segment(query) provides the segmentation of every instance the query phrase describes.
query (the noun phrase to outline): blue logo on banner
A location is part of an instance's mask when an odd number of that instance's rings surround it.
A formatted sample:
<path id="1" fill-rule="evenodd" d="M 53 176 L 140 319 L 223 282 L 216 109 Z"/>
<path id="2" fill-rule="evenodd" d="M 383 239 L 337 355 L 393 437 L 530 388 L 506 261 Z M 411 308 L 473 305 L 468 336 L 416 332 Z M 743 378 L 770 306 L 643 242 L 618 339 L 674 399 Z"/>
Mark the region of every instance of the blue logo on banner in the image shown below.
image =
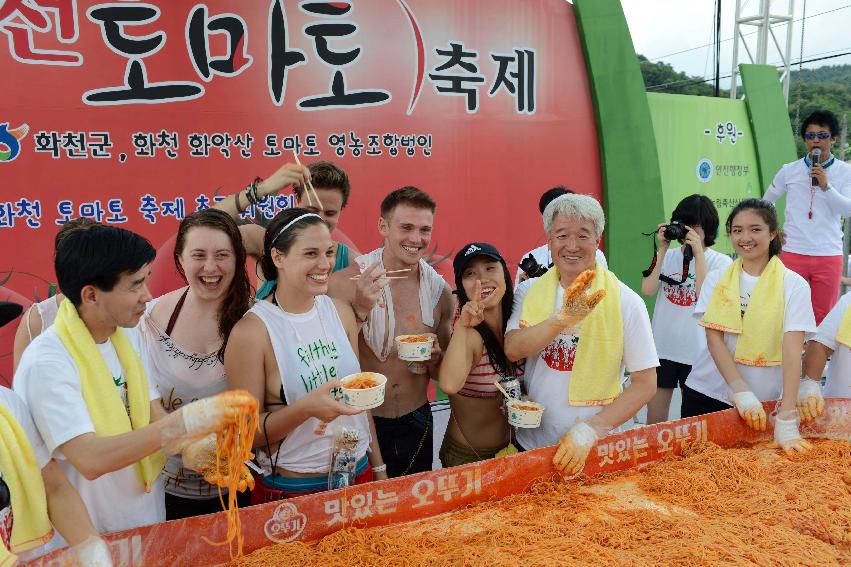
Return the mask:
<path id="1" fill-rule="evenodd" d="M 699 181 L 703 183 L 707 183 L 711 178 L 713 174 L 713 169 L 712 162 L 707 158 L 703 158 L 698 161 L 696 172 Z"/>

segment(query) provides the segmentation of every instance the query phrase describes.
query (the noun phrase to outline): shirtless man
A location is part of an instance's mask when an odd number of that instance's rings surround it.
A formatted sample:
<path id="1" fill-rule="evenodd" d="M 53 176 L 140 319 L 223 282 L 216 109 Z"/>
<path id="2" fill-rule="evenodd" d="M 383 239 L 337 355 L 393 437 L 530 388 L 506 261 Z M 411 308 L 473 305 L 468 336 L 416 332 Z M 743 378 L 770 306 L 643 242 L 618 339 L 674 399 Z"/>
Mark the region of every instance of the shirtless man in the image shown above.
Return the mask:
<path id="1" fill-rule="evenodd" d="M 431 409 L 427 399 L 427 388 L 430 376 L 436 378 L 443 348 L 448 344 L 454 302 L 448 284 L 423 259 L 430 243 L 436 205 L 429 195 L 414 187 L 403 187 L 392 192 L 382 202 L 378 229 L 384 240 L 383 246 L 356 259 L 357 263 L 331 276 L 328 295 L 349 301 L 353 305 L 357 318 L 366 321 L 360 336 L 360 362 L 362 370 L 383 373 L 388 379 L 384 404 L 372 411 L 381 450 L 390 477 L 431 470 L 433 458 L 432 440 L 433 436 Z M 436 337 L 430 361 L 423 363 L 408 363 L 397 358 L 394 337 L 405 334 L 432 335 Z M 372 304 L 365 298 L 375 294 L 359 293 L 372 286 L 377 288 L 385 284 L 376 304 Z M 382 277 L 385 271 L 410 270 L 388 274 L 402 279 L 386 280 Z M 363 271 L 363 277 L 355 281 L 350 279 Z"/>

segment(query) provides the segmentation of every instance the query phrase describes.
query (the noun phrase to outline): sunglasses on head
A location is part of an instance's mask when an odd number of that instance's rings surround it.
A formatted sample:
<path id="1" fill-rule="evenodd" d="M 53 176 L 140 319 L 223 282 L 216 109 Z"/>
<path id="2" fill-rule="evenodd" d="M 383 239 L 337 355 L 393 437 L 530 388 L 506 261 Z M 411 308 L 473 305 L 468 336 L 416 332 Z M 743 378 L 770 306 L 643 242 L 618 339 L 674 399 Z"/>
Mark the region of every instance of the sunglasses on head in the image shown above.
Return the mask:
<path id="1" fill-rule="evenodd" d="M 833 137 L 829 132 L 820 132 L 816 133 L 808 132 L 810 133 L 805 133 L 803 137 L 808 140 L 813 140 L 817 138 L 821 140 L 825 140 Z"/>

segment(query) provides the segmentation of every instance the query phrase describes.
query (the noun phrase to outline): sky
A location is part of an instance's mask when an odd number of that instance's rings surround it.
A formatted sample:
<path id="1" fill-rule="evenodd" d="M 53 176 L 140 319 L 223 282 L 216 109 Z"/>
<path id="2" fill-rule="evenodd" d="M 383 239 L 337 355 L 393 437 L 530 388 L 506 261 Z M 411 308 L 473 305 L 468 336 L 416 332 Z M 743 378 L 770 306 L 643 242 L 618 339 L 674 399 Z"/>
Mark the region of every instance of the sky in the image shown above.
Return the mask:
<path id="1" fill-rule="evenodd" d="M 712 36 L 715 23 L 714 0 L 621 0 L 636 52 L 653 61 L 662 61 L 691 76 L 714 77 L 713 56 Z M 851 0 L 795 0 L 791 60 L 794 64 L 799 61 L 801 52 L 802 15 L 806 3 L 806 18 L 804 25 L 803 60 L 839 53 L 851 52 Z M 721 0 L 721 40 L 720 73 L 722 77 L 731 73 L 736 0 Z M 804 64 L 804 69 L 830 65 L 851 64 L 851 54 L 832 59 Z M 742 16 L 756 15 L 759 9 L 760 0 L 741 0 Z M 771 0 L 771 13 L 787 13 L 791 0 Z M 768 63 L 781 65 L 781 56 L 769 36 Z M 786 36 L 786 26 L 774 27 L 775 35 L 783 48 Z M 756 33 L 745 38 L 752 53 L 756 56 Z M 740 43 L 739 63 L 750 62 Z M 722 89 L 729 86 L 729 79 L 721 80 Z"/>

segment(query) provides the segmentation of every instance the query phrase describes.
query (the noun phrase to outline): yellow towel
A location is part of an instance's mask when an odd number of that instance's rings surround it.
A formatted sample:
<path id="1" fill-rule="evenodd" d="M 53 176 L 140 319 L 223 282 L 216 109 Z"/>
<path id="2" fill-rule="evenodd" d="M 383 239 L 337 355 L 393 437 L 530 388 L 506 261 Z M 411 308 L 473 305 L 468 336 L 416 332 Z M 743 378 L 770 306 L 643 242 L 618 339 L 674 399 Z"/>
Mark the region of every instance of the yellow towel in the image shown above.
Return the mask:
<path id="1" fill-rule="evenodd" d="M 742 271 L 742 258 L 737 259 L 720 278 L 705 313 L 700 323 L 704 327 L 739 335 L 734 357 L 736 363 L 751 366 L 779 366 L 782 362 L 782 340 L 784 324 L 785 303 L 784 294 L 784 279 L 785 267 L 778 257 L 774 255 L 766 266 L 757 283 L 749 300 L 747 311 L 743 317 L 741 312 L 740 279 Z"/>
<path id="2" fill-rule="evenodd" d="M 150 423 L 150 400 L 147 380 L 142 362 L 122 330 L 118 328 L 110 338 L 125 373 L 130 413 L 129 417 L 111 375 L 92 337 L 70 300 L 65 299 L 60 306 L 55 322 L 57 333 L 63 344 L 73 358 L 81 379 L 81 390 L 97 435 L 102 436 L 118 435 L 146 426 Z M 146 491 L 150 492 L 153 483 L 165 464 L 165 456 L 158 451 L 137 463 L 137 469 Z"/>
<path id="3" fill-rule="evenodd" d="M 575 406 L 596 406 L 611 403 L 621 392 L 621 365 L 624 341 L 619 282 L 616 277 L 597 262 L 595 268 L 595 276 L 589 291 L 593 293 L 604 288 L 607 296 L 588 316 L 581 325 L 578 345 L 569 387 L 568 403 Z M 553 315 L 559 281 L 558 270 L 554 267 L 531 284 L 521 308 L 521 323 L 531 326 L 540 323 Z"/>
<path id="4" fill-rule="evenodd" d="M 11 504 L 14 523 L 10 541 L 12 552 L 8 551 L 4 545 L 0 544 L 0 566 L 13 565 L 16 559 L 15 554 L 25 552 L 45 544 L 51 539 L 53 531 L 48 516 L 45 490 L 41 473 L 28 437 L 12 413 L 4 404 L 0 403 L 0 470 L 11 494 Z"/>
<path id="5" fill-rule="evenodd" d="M 837 342 L 847 347 L 851 348 L 851 304 L 846 309 L 838 332 L 836 338 Z"/>

